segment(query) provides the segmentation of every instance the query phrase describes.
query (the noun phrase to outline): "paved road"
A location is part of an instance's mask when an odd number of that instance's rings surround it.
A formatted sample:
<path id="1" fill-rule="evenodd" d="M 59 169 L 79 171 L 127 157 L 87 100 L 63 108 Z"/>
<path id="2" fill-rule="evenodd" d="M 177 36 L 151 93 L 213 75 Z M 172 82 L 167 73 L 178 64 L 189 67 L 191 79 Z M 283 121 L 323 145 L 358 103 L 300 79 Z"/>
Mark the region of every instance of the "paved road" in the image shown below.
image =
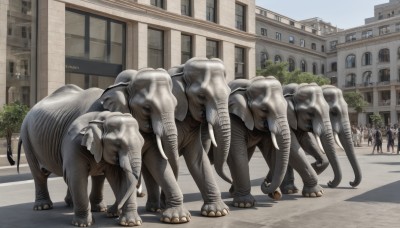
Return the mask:
<path id="1" fill-rule="evenodd" d="M 256 207 L 249 209 L 239 209 L 232 207 L 229 215 L 221 218 L 207 218 L 200 215 L 199 211 L 202 204 L 201 196 L 186 167 L 182 160 L 179 182 L 184 194 L 185 206 L 192 212 L 192 221 L 176 227 L 216 227 L 220 228 L 231 227 L 335 227 L 345 228 L 350 227 L 399 227 L 400 221 L 400 155 L 393 155 L 389 153 L 370 155 L 372 148 L 364 146 L 356 149 L 361 168 L 363 172 L 363 179 L 360 185 L 355 189 L 350 187 L 349 182 L 355 177 L 343 151 L 338 151 L 339 157 L 343 171 L 343 179 L 338 188 L 330 189 L 325 185 L 334 175 L 329 167 L 320 177 L 320 184 L 325 188 L 325 195 L 320 198 L 304 198 L 300 194 L 286 195 L 279 201 L 273 201 L 263 194 L 259 187 L 268 169 L 260 153 L 255 153 L 251 163 L 252 192 L 257 201 Z M 49 182 L 50 193 L 54 204 L 54 209 L 49 211 L 33 211 L 34 187 L 29 168 L 24 166 L 18 176 L 15 167 L 11 168 L 0 167 L 0 227 L 73 227 L 70 223 L 72 216 L 72 209 L 65 206 L 63 200 L 67 189 L 61 177 L 52 177 Z M 159 215 L 144 211 L 145 198 L 140 198 L 139 203 L 139 212 L 143 221 L 142 227 L 171 227 L 174 225 L 159 223 Z M 94 213 L 96 224 L 92 227 L 119 227 L 115 219 L 106 218 L 104 213 Z M 223 199 L 229 206 L 232 200 L 228 195 L 229 185 L 217 176 Z M 114 200 L 110 188 L 106 185 L 105 194 L 107 203 L 112 204 Z M 298 187 L 302 187 L 301 180 L 297 176 L 296 183 Z"/>

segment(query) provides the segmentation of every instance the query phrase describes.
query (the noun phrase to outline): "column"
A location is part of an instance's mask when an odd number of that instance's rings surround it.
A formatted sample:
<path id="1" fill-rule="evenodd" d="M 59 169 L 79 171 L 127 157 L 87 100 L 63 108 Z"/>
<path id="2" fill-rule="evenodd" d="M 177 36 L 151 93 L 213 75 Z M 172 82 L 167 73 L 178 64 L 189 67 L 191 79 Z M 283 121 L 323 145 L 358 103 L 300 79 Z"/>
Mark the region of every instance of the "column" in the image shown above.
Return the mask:
<path id="1" fill-rule="evenodd" d="M 256 76 L 256 57 L 255 48 L 253 47 L 251 48 L 249 48 L 248 51 L 246 59 L 247 60 L 246 64 L 247 66 L 247 70 L 246 68 L 247 75 L 246 75 L 248 79 L 252 78 Z"/>
<path id="2" fill-rule="evenodd" d="M 396 93 L 396 86 L 394 85 L 392 85 L 390 91 L 390 118 L 391 122 L 389 124 L 392 126 L 397 123 L 398 118 L 397 117 L 396 104 L 397 100 Z"/>
<path id="3" fill-rule="evenodd" d="M 6 69 L 7 69 L 6 65 L 7 41 L 7 27 L 8 29 L 7 22 L 7 21 L 8 0 L 0 0 L 0 54 L 0 92 L 0 111 L 5 103 L 6 105 L 6 92 L 7 94 L 6 85 L 6 76 L 7 74 Z"/>
<path id="4" fill-rule="evenodd" d="M 206 37 L 198 35 L 194 35 L 193 38 L 193 46 L 194 48 L 193 52 L 193 56 L 200 57 L 206 57 Z"/>
<path id="5" fill-rule="evenodd" d="M 377 113 L 379 109 L 378 104 L 379 106 L 378 102 L 379 96 L 378 91 L 376 87 L 374 87 L 373 90 L 373 112 L 376 113 Z"/>
<path id="6" fill-rule="evenodd" d="M 134 46 L 133 56 L 134 60 L 133 61 L 133 68 L 138 70 L 142 68 L 147 67 L 148 51 L 148 25 L 140 22 L 138 22 L 133 25 L 133 48 Z"/>
<path id="7" fill-rule="evenodd" d="M 135 68 L 135 60 L 137 56 L 138 55 L 135 56 L 135 32 L 135 28 L 134 23 L 126 23 L 126 54 L 125 52 L 126 60 L 126 69 L 133 69 L 137 70 L 137 68 Z"/>
<path id="8" fill-rule="evenodd" d="M 235 79 L 235 45 L 232 43 L 225 41 L 220 42 L 220 43 L 222 47 L 220 49 L 221 54 L 220 57 L 223 61 L 226 69 L 226 78 L 227 82 L 231 81 Z"/>
<path id="9" fill-rule="evenodd" d="M 166 44 L 165 57 L 166 61 L 165 62 L 165 67 L 167 70 L 175 66 L 181 65 L 181 32 L 176 30 L 170 30 L 165 32 L 167 46 Z"/>

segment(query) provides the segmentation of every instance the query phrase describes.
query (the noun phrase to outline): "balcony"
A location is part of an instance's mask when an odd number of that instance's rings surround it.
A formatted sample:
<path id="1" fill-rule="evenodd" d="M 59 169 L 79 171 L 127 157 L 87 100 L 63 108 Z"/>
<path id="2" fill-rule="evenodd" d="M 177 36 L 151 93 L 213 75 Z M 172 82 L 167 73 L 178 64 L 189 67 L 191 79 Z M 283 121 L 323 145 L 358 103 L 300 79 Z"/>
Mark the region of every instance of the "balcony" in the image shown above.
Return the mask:
<path id="1" fill-rule="evenodd" d="M 380 100 L 378 103 L 379 106 L 390 106 L 390 99 L 386 100 Z"/>
<path id="2" fill-rule="evenodd" d="M 372 87 L 376 85 L 376 83 L 372 82 L 363 82 L 359 84 L 357 84 L 358 89 L 359 88 L 365 88 Z"/>

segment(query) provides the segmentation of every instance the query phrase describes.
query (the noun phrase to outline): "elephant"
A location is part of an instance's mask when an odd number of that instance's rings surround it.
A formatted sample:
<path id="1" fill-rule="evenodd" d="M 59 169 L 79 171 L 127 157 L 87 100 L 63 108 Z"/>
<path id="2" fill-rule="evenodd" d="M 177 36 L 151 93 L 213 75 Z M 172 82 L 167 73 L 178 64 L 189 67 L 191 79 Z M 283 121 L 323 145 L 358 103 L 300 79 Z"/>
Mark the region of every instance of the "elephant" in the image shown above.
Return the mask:
<path id="1" fill-rule="evenodd" d="M 66 102 L 56 102 L 65 99 L 70 99 L 74 95 L 88 95 L 89 91 L 82 93 L 70 93 L 71 96 L 65 96 L 65 90 L 79 90 L 73 86 L 67 86 L 61 88 L 35 105 L 27 114 L 22 124 L 18 155 L 18 166 L 20 161 L 21 145 L 23 145 L 27 160 L 33 176 L 35 184 L 36 196 L 34 210 L 48 209 L 52 208 L 52 204 L 47 187 L 47 179 L 50 173 L 63 176 L 71 194 L 74 207 L 74 216 L 71 224 L 78 226 L 89 226 L 94 223 L 87 193 L 88 183 L 88 176 L 106 175 L 118 203 L 118 209 L 122 210 L 119 221 L 120 225 L 141 225 L 142 222 L 137 212 L 135 187 L 141 168 L 141 151 L 144 141 L 140 134 L 137 121 L 129 114 L 124 114 L 117 112 L 90 112 L 80 116 L 74 120 L 67 120 L 58 117 L 68 116 L 67 112 L 70 107 L 62 107 Z M 61 112 L 66 114 L 56 115 Z"/>
<path id="2" fill-rule="evenodd" d="M 290 136 L 289 125 L 287 119 L 287 105 L 282 93 L 282 87 L 279 81 L 273 76 L 266 77 L 258 76 L 251 79 L 237 79 L 228 83 L 232 91 L 229 98 L 229 110 L 231 121 L 231 145 L 227 163 L 230 170 L 233 182 L 232 187 L 230 191 L 233 196 L 233 206 L 238 207 L 254 207 L 255 200 L 250 191 L 251 189 L 249 171 L 249 162 L 256 148 L 259 148 L 271 169 L 274 169 L 274 175 L 267 187 L 263 182 L 262 186 L 263 192 L 275 199 L 279 199 L 281 195 L 277 190 L 284 177 L 289 160 L 290 147 L 291 141 Z M 275 158 L 274 162 L 270 162 L 271 157 Z"/>
<path id="3" fill-rule="evenodd" d="M 211 59 L 194 57 L 182 65 L 171 68 L 168 72 L 171 76 L 173 84 L 173 93 L 176 98 L 178 103 L 175 112 L 175 121 L 178 132 L 178 143 L 179 155 L 183 156 L 188 168 L 202 195 L 204 202 L 201 208 L 201 214 L 204 216 L 217 217 L 228 215 L 229 211 L 229 207 L 221 200 L 221 194 L 213 174 L 212 166 L 203 147 L 201 138 L 202 128 L 207 127 L 210 136 L 213 143 L 218 146 L 218 152 L 215 153 L 214 161 L 216 172 L 224 178 L 229 178 L 223 169 L 229 151 L 230 135 L 230 120 L 228 114 L 228 98 L 230 90 L 225 79 L 225 68 L 223 62 L 219 59 Z M 160 200 L 160 191 L 155 191 L 156 187 L 150 187 L 154 191 L 150 191 L 148 187 L 149 204 L 154 206 L 153 210 L 157 210 L 163 203 L 162 194 Z M 143 173 L 144 180 L 147 186 L 155 186 L 156 184 L 149 174 Z M 178 177 L 177 169 L 174 176 Z"/>

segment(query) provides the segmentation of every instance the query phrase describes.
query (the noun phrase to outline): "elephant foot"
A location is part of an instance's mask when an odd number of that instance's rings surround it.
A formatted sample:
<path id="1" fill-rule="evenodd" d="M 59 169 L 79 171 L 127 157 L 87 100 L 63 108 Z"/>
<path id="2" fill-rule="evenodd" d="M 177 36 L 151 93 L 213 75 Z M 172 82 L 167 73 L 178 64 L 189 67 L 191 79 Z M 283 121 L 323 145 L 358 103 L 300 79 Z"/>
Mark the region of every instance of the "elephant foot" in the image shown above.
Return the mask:
<path id="1" fill-rule="evenodd" d="M 117 203 L 114 203 L 111 207 L 107 209 L 107 217 L 120 217 L 118 216 L 122 213 L 120 212 L 122 211 L 118 210 L 118 206 Z"/>
<path id="2" fill-rule="evenodd" d="M 267 183 L 265 180 L 261 185 L 261 189 L 263 193 L 268 195 L 271 198 L 275 200 L 280 200 L 282 197 L 282 193 L 280 189 L 272 190 L 270 187 L 270 183 Z"/>
<path id="3" fill-rule="evenodd" d="M 101 203 L 91 203 L 91 211 L 94 212 L 106 212 L 107 210 L 107 205 L 103 202 L 99 202 Z"/>
<path id="4" fill-rule="evenodd" d="M 190 221 L 191 220 L 191 216 L 190 212 L 183 206 L 179 206 L 181 207 L 172 207 L 168 208 L 163 211 L 161 216 L 160 221 L 166 223 L 174 223 L 172 224 L 186 223 Z"/>
<path id="5" fill-rule="evenodd" d="M 130 212 L 122 213 L 119 218 L 119 224 L 123 226 L 140 226 L 142 223 L 142 221 L 140 217 L 137 212 L 138 211 L 133 211 L 135 212 Z"/>
<path id="6" fill-rule="evenodd" d="M 53 204 L 51 200 L 49 199 L 43 199 L 41 200 L 36 200 L 34 204 L 33 210 L 48 210 L 53 208 Z"/>
<path id="7" fill-rule="evenodd" d="M 281 186 L 280 188 L 282 193 L 285 194 L 293 194 L 298 193 L 298 188 L 293 184 L 288 184 L 284 186 Z"/>
<path id="8" fill-rule="evenodd" d="M 88 227 L 94 224 L 94 220 L 90 212 L 87 217 L 81 218 L 83 217 L 79 217 L 75 215 L 72 221 L 72 223 L 74 226 L 83 227 Z"/>
<path id="9" fill-rule="evenodd" d="M 146 202 L 146 211 L 151 212 L 161 212 L 161 208 L 159 202 L 148 202 L 150 201 Z"/>
<path id="10" fill-rule="evenodd" d="M 229 214 L 229 207 L 221 200 L 217 202 L 204 203 L 201 209 L 201 213 L 203 216 L 212 217 L 220 217 Z"/>
<path id="11" fill-rule="evenodd" d="M 324 190 L 323 189 L 320 185 L 317 185 L 313 187 L 303 187 L 302 194 L 305 197 L 320 197 L 324 194 Z"/>
<path id="12" fill-rule="evenodd" d="M 232 203 L 234 207 L 245 208 L 249 208 L 254 207 L 255 203 L 255 201 L 254 197 L 250 194 L 247 194 L 249 195 L 234 197 L 233 199 L 233 203 Z"/>

